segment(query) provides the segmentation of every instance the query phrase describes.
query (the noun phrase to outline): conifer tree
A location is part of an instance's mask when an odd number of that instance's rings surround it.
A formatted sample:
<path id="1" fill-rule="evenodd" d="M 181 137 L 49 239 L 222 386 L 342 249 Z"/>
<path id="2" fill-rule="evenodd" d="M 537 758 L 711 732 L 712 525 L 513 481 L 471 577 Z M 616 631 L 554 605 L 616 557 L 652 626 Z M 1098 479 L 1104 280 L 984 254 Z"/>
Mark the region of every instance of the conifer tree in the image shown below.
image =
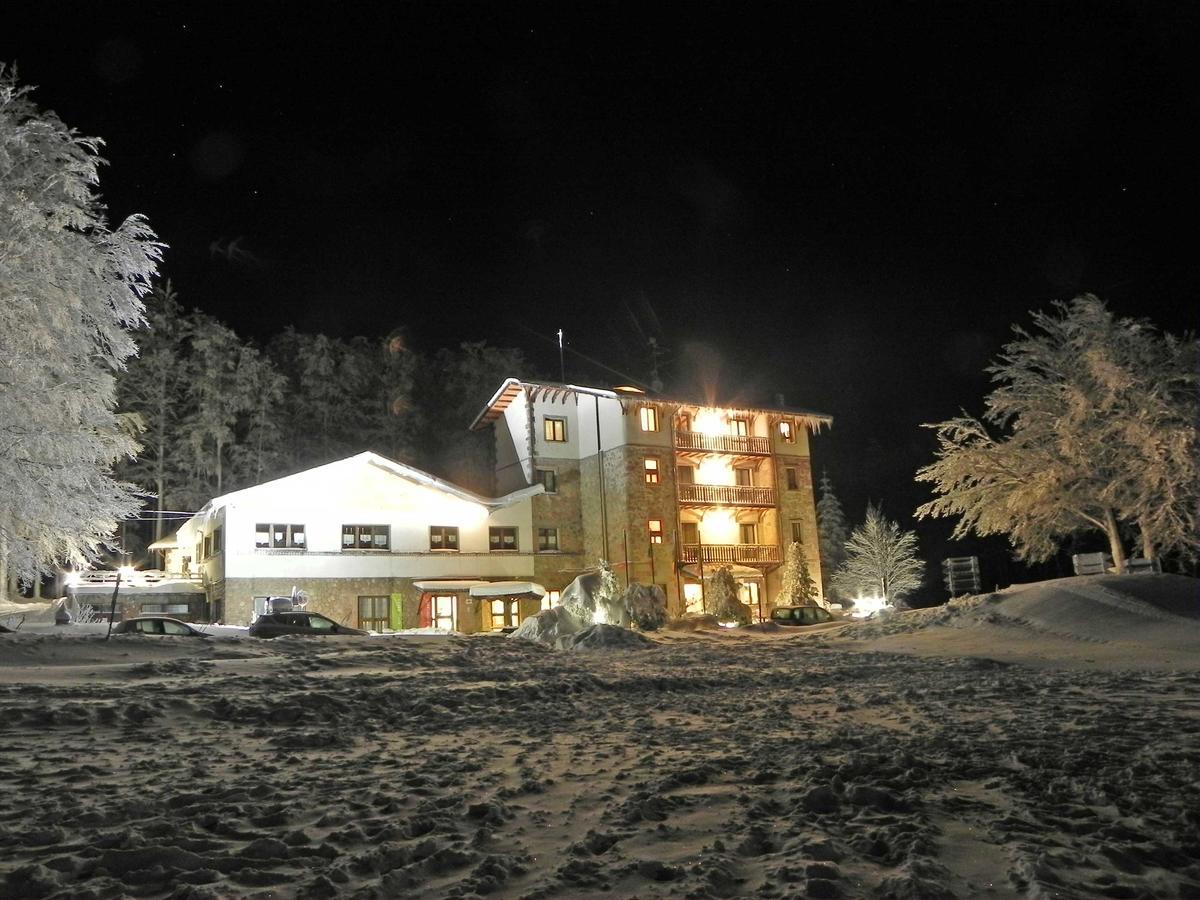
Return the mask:
<path id="1" fill-rule="evenodd" d="M 781 576 L 781 587 L 778 603 L 785 606 L 796 605 L 809 605 L 819 602 L 819 592 L 813 579 L 801 544 L 793 541 L 787 548 Z"/>
<path id="2" fill-rule="evenodd" d="M 739 600 L 736 582 L 729 567 L 719 567 L 709 578 L 704 594 L 705 609 L 708 614 L 716 616 L 720 621 L 727 622 L 733 621 L 740 625 L 750 624 L 750 613 L 748 607 Z"/>
<path id="3" fill-rule="evenodd" d="M 834 492 L 833 486 L 827 472 L 823 472 L 819 485 L 820 495 L 816 508 L 817 516 L 824 597 L 831 600 L 836 593 L 836 589 L 832 584 L 832 576 L 841 566 L 845 560 L 845 546 L 849 536 L 849 530 L 841 504 Z"/>
<path id="4" fill-rule="evenodd" d="M 102 140 L 78 135 L 51 112 L 39 110 L 23 87 L 0 65 L 0 360 L 0 585 L 2 597 L 12 576 L 30 582 L 56 564 L 83 565 L 110 539 L 118 521 L 132 514 L 142 503 L 133 486 L 113 477 L 113 463 L 136 452 L 137 444 L 115 409 L 115 377 L 136 349 L 131 331 L 143 323 L 143 302 L 163 249 L 143 217 L 133 216 L 110 229 L 97 188 Z"/>

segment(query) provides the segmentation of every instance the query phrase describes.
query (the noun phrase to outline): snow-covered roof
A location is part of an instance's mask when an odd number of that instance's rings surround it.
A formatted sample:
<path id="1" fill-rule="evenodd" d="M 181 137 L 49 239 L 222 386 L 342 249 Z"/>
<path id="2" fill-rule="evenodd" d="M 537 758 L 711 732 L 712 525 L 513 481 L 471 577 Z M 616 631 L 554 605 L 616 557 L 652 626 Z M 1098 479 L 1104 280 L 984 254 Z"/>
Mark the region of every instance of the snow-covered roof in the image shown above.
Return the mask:
<path id="1" fill-rule="evenodd" d="M 811 431 L 817 432 L 822 426 L 832 426 L 832 416 L 811 410 L 782 406 L 769 407 L 732 401 L 727 403 L 673 399 L 649 394 L 639 389 L 609 389 L 541 381 L 530 381 L 511 377 L 506 379 L 470 425 L 470 430 L 478 430 L 497 419 L 521 392 L 529 392 L 531 401 L 541 397 L 562 398 L 581 395 L 616 400 L 625 408 L 649 405 L 676 409 L 689 407 L 721 409 L 743 414 L 793 417 L 799 420 Z"/>

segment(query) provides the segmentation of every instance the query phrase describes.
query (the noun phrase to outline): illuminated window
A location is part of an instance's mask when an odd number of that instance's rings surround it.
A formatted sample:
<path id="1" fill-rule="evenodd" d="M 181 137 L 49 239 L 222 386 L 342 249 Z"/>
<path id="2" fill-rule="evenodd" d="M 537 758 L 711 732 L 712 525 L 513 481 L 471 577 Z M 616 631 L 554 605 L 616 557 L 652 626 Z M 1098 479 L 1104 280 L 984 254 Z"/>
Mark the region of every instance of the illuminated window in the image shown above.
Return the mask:
<path id="1" fill-rule="evenodd" d="M 358 628 L 376 631 L 385 631 L 390 627 L 389 606 L 389 596 L 358 596 Z"/>
<path id="2" fill-rule="evenodd" d="M 489 527 L 489 550 L 495 552 L 514 551 L 518 550 L 517 527 Z"/>
<path id="3" fill-rule="evenodd" d="M 747 419 L 733 418 L 729 420 L 731 434 L 738 436 L 747 436 L 749 432 Z"/>
<path id="4" fill-rule="evenodd" d="M 786 488 L 789 490 L 797 490 L 799 486 L 797 469 L 794 467 L 785 467 L 785 478 Z"/>
<path id="5" fill-rule="evenodd" d="M 543 485 L 546 493 L 557 493 L 557 480 L 556 471 L 552 469 L 542 469 L 540 468 L 535 470 L 535 481 Z"/>
<path id="6" fill-rule="evenodd" d="M 504 628 L 516 627 L 519 623 L 519 604 L 518 600 L 494 599 L 489 602 L 491 630 L 500 630 Z"/>
<path id="7" fill-rule="evenodd" d="M 644 479 L 647 484 L 658 484 L 660 480 L 659 465 L 659 460 L 655 458 L 648 458 L 644 460 Z"/>
<path id="8" fill-rule="evenodd" d="M 559 546 L 558 529 L 552 527 L 538 528 L 538 552 L 555 552 L 559 550 Z"/>
<path id="9" fill-rule="evenodd" d="M 693 428 L 693 421 L 690 413 L 680 413 L 677 422 L 678 422 L 677 427 L 680 432 L 691 432 Z"/>
<path id="10" fill-rule="evenodd" d="M 455 526 L 430 526 L 430 549 L 434 551 L 459 551 L 459 529 Z"/>
<path id="11" fill-rule="evenodd" d="M 779 424 L 779 432 L 784 442 L 789 443 L 796 443 L 795 430 L 792 422 L 788 421 L 781 421 Z"/>
<path id="12" fill-rule="evenodd" d="M 549 590 L 541 599 L 541 610 L 547 610 L 561 605 L 561 595 L 560 591 L 554 590 Z"/>
<path id="13" fill-rule="evenodd" d="M 676 473 L 679 484 L 695 484 L 695 467 L 688 465 L 679 465 Z"/>
<path id="14" fill-rule="evenodd" d="M 256 524 L 256 549 L 306 549 L 306 537 L 305 526 L 301 525 L 263 524 Z"/>
<path id="15" fill-rule="evenodd" d="M 431 627 L 447 630 L 456 630 L 456 597 L 452 595 L 436 595 L 431 598 Z"/>
<path id="16" fill-rule="evenodd" d="M 697 545 L 700 543 L 699 536 L 699 526 L 697 522 L 691 522 L 685 521 L 681 523 L 683 544 L 688 545 Z"/>
<path id="17" fill-rule="evenodd" d="M 390 526 L 384 525 L 343 525 L 342 532 L 342 550 L 388 550 L 390 546 Z"/>
<path id="18" fill-rule="evenodd" d="M 663 525 L 661 520 L 652 519 L 648 521 L 648 527 L 649 539 L 651 544 L 659 544 L 663 543 Z"/>
<path id="19" fill-rule="evenodd" d="M 567 440 L 566 433 L 566 418 L 552 417 L 547 416 L 544 420 L 544 436 L 546 441 L 551 442 L 564 442 Z"/>
<path id="20" fill-rule="evenodd" d="M 791 524 L 791 529 L 792 541 L 796 543 L 803 543 L 802 524 L 800 521 L 793 521 Z"/>
<path id="21" fill-rule="evenodd" d="M 758 538 L 757 525 L 752 523 L 740 524 L 739 529 L 740 543 L 748 545 L 754 545 L 758 543 Z"/>
<path id="22" fill-rule="evenodd" d="M 640 410 L 640 418 L 641 430 L 645 432 L 656 432 L 659 430 L 658 413 L 656 408 L 649 406 L 643 406 Z"/>

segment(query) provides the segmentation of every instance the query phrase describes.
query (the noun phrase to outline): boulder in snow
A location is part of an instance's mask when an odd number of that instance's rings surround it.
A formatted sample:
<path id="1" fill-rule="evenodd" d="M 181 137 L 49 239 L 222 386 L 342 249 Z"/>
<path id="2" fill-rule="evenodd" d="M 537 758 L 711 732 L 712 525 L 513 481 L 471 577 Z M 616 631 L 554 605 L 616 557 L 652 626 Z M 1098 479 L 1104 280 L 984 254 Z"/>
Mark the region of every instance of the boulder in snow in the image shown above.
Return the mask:
<path id="1" fill-rule="evenodd" d="M 564 606 L 559 606 L 548 610 L 544 610 L 523 620 L 517 629 L 510 633 L 509 637 L 527 640 L 553 647 L 560 637 L 571 635 L 581 630 L 585 625 Z"/>

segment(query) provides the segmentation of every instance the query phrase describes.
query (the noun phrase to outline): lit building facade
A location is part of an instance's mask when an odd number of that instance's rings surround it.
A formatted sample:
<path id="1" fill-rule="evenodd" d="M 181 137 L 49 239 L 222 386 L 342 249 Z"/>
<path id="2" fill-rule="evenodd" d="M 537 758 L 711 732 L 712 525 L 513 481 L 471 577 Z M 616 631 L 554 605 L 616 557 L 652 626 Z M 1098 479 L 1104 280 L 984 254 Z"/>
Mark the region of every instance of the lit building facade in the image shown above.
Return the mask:
<path id="1" fill-rule="evenodd" d="M 607 389 L 507 379 L 473 423 L 475 429 L 492 427 L 496 439 L 496 485 L 501 494 L 540 484 L 545 492 L 531 498 L 532 527 L 538 539 L 534 578 L 557 591 L 602 558 L 610 561 L 622 582 L 656 583 L 664 589 L 672 614 L 701 610 L 704 580 L 718 567 L 730 567 L 743 599 L 757 618 L 766 616 L 780 589 L 780 569 L 787 545 L 796 540 L 803 547 L 813 579 L 820 585 L 821 569 L 808 436 L 832 422 L 829 416 L 795 408 L 712 405 L 650 397 L 635 389 Z"/>

